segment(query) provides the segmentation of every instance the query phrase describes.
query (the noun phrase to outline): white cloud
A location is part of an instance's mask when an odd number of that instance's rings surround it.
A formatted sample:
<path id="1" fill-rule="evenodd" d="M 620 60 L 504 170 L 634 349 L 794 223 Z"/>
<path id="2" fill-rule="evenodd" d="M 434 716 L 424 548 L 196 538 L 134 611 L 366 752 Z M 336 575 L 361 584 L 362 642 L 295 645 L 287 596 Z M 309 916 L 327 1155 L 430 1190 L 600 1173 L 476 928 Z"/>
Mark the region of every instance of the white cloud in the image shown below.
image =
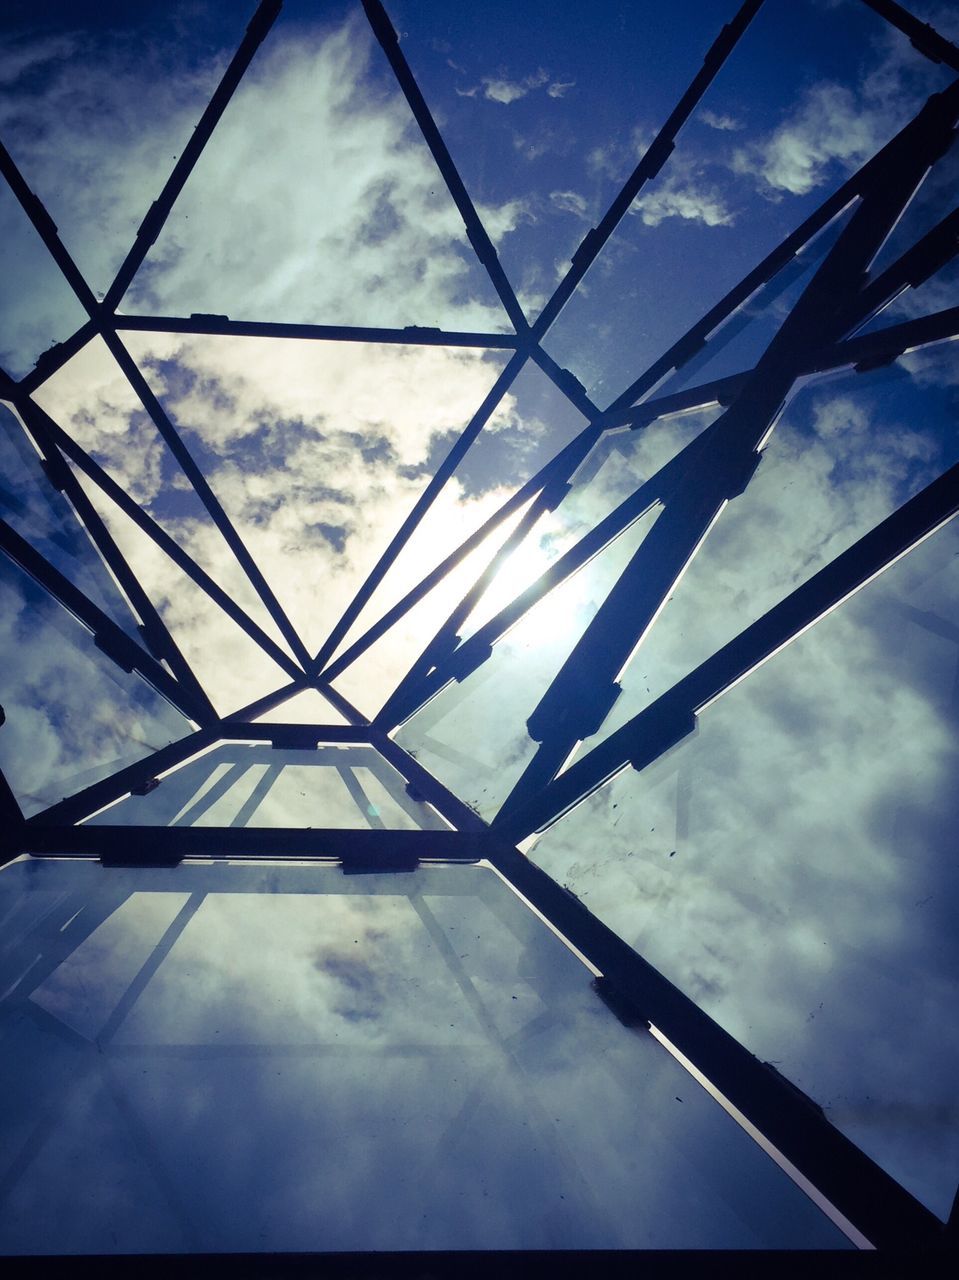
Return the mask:
<path id="1" fill-rule="evenodd" d="M 566 82 L 556 81 L 549 84 L 547 88 L 547 94 L 552 98 L 559 98 L 565 96 L 569 89 L 575 87 L 575 81 Z"/>
<path id="2" fill-rule="evenodd" d="M 556 208 L 564 212 L 570 213 L 586 221 L 590 221 L 589 205 L 585 198 L 577 192 L 571 191 L 554 191 L 550 193 L 550 202 Z"/>
<path id="3" fill-rule="evenodd" d="M 507 105 L 524 97 L 529 93 L 546 85 L 549 80 L 548 73 L 541 69 L 535 73 L 517 81 L 506 78 L 482 77 L 483 95 L 489 100 Z M 558 96 L 556 93 L 549 96 Z"/>
<path id="4" fill-rule="evenodd" d="M 734 152 L 732 166 L 735 172 L 755 174 L 773 191 L 804 195 L 825 181 L 832 165 L 837 161 L 845 172 L 856 168 L 878 149 L 888 134 L 882 113 L 862 110 L 852 90 L 826 82 L 809 90 L 799 110 L 765 140 Z"/>
<path id="5" fill-rule="evenodd" d="M 718 113 L 708 109 L 702 109 L 696 118 L 709 127 L 718 131 L 734 131 L 742 128 L 743 124 L 729 113 Z"/>
<path id="6" fill-rule="evenodd" d="M 632 214 L 640 217 L 645 225 L 656 227 L 666 219 L 675 217 L 689 221 L 700 222 L 707 226 L 731 226 L 734 221 L 734 216 L 716 189 L 699 187 L 695 179 L 685 178 L 680 174 L 671 174 L 663 181 L 644 191 L 633 203 L 630 210 Z"/>

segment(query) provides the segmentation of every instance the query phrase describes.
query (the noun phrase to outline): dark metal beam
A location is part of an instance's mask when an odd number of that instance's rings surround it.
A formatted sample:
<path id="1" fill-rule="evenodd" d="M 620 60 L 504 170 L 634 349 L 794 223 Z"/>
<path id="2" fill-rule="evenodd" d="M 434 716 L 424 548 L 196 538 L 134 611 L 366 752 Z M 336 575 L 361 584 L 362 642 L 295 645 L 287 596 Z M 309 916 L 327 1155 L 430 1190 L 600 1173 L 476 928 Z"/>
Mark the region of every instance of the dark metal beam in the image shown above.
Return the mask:
<path id="1" fill-rule="evenodd" d="M 25 826 L 25 819 L 19 803 L 2 770 L 0 770 L 0 867 L 17 856 L 22 848 L 23 830 Z M 2 720 L 0 722 L 0 735 L 3 731 Z"/>
<path id="2" fill-rule="evenodd" d="M 413 75 L 400 48 L 397 34 L 380 0 L 363 0 L 363 5 L 372 29 L 388 60 L 445 183 L 464 223 L 468 240 L 487 273 L 498 296 L 517 333 L 521 335 L 528 331 L 528 323 L 489 236 L 479 217 Z"/>
<path id="3" fill-rule="evenodd" d="M 825 1119 L 824 1115 L 775 1069 L 756 1058 L 586 909 L 579 901 L 514 848 L 504 844 L 493 847 L 486 856 L 499 873 L 538 910 L 603 974 L 607 982 L 679 1049 L 729 1101 L 877 1247 L 893 1249 L 936 1248 L 943 1243 L 942 1223 Z"/>
<path id="4" fill-rule="evenodd" d="M 513 334 L 453 331 L 415 325 L 398 328 L 384 328 L 265 322 L 232 320 L 225 316 L 206 314 L 193 314 L 188 319 L 175 317 L 118 315 L 113 326 L 118 332 L 131 331 L 209 335 L 384 344 L 419 345 L 489 349 L 515 350 L 521 341 Z"/>
<path id="5" fill-rule="evenodd" d="M 484 857 L 490 839 L 485 832 L 398 830 L 363 828 L 313 828 L 188 826 L 158 827 L 91 825 L 65 827 L 31 823 L 25 832 L 26 852 L 36 855 L 71 855 L 99 857 L 105 864 L 134 866 L 173 865 L 186 857 L 313 858 L 339 859 L 347 866 L 358 864 L 389 870 L 391 866 L 410 864 L 422 858 L 474 862 Z"/>
<path id="6" fill-rule="evenodd" d="M 350 743 L 371 744 L 371 729 L 366 726 L 289 723 L 270 721 L 244 721 L 236 719 L 224 719 L 219 724 L 219 737 L 225 741 L 266 741 L 279 748 L 315 747 L 321 743 Z"/>
<path id="7" fill-rule="evenodd" d="M 282 8 L 282 0 L 261 0 L 231 61 L 178 159 L 160 194 L 148 210 L 138 229 L 135 241 L 105 296 L 104 307 L 109 312 L 115 311 L 161 230 L 176 199 L 184 187 L 215 127 L 229 103 L 241 79 Z"/>

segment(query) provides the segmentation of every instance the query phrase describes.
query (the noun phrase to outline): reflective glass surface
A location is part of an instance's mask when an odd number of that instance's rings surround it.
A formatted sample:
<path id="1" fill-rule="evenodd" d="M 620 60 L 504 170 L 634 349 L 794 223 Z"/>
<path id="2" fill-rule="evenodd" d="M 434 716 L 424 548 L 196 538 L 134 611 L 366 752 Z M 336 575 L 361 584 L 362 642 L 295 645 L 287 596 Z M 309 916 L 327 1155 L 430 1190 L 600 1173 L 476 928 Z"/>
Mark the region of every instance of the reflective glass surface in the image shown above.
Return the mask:
<path id="1" fill-rule="evenodd" d="M 92 635 L 4 556 L 0 555 L 0 621 L 4 659 L 0 700 L 7 716 L 0 728 L 0 766 L 27 817 L 191 732 L 192 725 L 135 673 L 128 674 L 96 646 Z"/>
<path id="2" fill-rule="evenodd" d="M 8 1253 L 639 1247 L 843 1247 L 844 1237 L 653 1037 L 622 1026 L 591 989 L 591 973 L 488 869 L 424 867 L 412 874 L 347 876 L 335 868 L 185 864 L 175 871 L 104 871 L 87 863 L 17 862 L 0 873 L 0 905 L 8 910 L 5 997 L 0 1008 L 4 1056 L 5 1202 L 0 1241 Z"/>
<path id="3" fill-rule="evenodd" d="M 824 1108 L 826 1116 L 943 1219 L 951 1208 L 959 1146 L 959 1038 L 952 1015 L 959 964 L 954 925 L 959 887 L 952 850 L 957 819 L 959 608 L 959 525 L 955 520 L 702 712 L 696 733 L 639 775 L 629 769 L 540 838 L 530 855 L 760 1058 L 770 1062 Z M 598 826 L 607 833 L 600 849 L 589 832 Z"/>

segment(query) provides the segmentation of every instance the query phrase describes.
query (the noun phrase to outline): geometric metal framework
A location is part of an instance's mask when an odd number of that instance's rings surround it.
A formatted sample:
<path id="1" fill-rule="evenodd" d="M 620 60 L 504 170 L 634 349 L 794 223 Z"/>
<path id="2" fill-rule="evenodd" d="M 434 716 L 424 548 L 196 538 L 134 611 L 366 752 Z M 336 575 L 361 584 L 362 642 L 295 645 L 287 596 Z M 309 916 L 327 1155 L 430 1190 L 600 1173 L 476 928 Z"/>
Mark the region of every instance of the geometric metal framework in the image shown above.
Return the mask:
<path id="1" fill-rule="evenodd" d="M 936 275 L 959 253 L 959 210 L 948 209 L 893 260 L 871 267 L 921 184 L 947 158 L 959 120 L 959 78 L 946 87 L 609 404 L 597 406 L 582 384 L 547 352 L 543 341 L 637 197 L 669 163 L 679 135 L 763 3 L 748 0 L 719 32 L 694 78 L 534 320 L 528 319 L 379 0 L 364 0 L 363 8 L 513 330 L 507 334 L 279 323 L 195 314 L 188 318 L 125 314 L 118 309 L 281 8 L 280 0 L 262 0 L 192 137 L 151 205 L 109 290 L 99 300 L 68 252 L 50 215 L 0 144 L 1 173 L 88 318 L 19 380 L 3 372 L 0 393 L 17 415 L 52 489 L 65 498 L 138 619 L 132 635 L 5 517 L 0 523 L 3 556 L 84 626 L 104 656 L 122 672 L 136 673 L 193 725 L 180 737 L 26 817 L 13 786 L 0 776 L 3 858 L 98 858 L 106 868 L 169 868 L 186 876 L 192 857 L 335 863 L 347 870 L 420 873 L 435 863 L 488 865 L 589 962 L 604 1000 L 628 1022 L 650 1026 L 846 1225 L 852 1238 L 879 1248 L 938 1248 L 956 1240 L 956 1209 L 946 1225 L 840 1130 L 772 1064 L 762 1062 L 519 848 L 627 770 L 644 771 L 689 737 L 703 709 L 945 525 L 959 510 L 959 463 L 949 468 L 634 714 L 608 729 L 624 673 L 727 505 L 749 490 L 780 413 L 805 378 L 839 370 L 869 371 L 959 336 L 959 306 L 872 329 L 868 323 L 900 295 Z M 140 332 L 488 349 L 505 352 L 505 367 L 316 653 L 309 650 L 127 346 L 127 335 Z M 657 515 L 542 692 L 526 722 L 526 765 L 494 815 L 483 817 L 419 760 L 400 727 L 483 668 L 507 632 L 654 509 Z M 36 393 L 93 338 L 100 338 L 233 554 L 282 641 L 273 638 L 38 402 Z M 584 428 L 370 626 L 354 625 L 523 369 L 532 364 L 587 422 Z M 239 744 L 252 744 L 275 768 L 300 757 L 322 767 L 326 749 L 365 818 L 353 825 L 173 825 L 149 816 L 180 768 L 196 760 L 240 773 Z M 274 691 L 222 717 L 89 495 L 105 496 L 281 669 L 287 679 Z M 714 420 L 477 627 L 468 620 L 546 515 L 573 501 L 593 461 L 615 436 L 636 439 L 667 414 L 715 408 Z M 725 323 L 829 227 L 838 232 L 753 367 L 678 390 L 658 391 L 667 376 L 706 354 Z M 508 533 L 374 715 L 356 709 L 335 683 L 496 533 Z M 959 49 L 891 0 L 865 2 L 927 58 L 959 74 Z M 331 709 L 327 721 L 305 724 L 259 719 L 309 689 Z M 402 830 L 384 825 L 357 778 L 365 768 L 406 815 Z M 143 798 L 142 819 L 114 826 L 110 808 L 126 797 Z"/>

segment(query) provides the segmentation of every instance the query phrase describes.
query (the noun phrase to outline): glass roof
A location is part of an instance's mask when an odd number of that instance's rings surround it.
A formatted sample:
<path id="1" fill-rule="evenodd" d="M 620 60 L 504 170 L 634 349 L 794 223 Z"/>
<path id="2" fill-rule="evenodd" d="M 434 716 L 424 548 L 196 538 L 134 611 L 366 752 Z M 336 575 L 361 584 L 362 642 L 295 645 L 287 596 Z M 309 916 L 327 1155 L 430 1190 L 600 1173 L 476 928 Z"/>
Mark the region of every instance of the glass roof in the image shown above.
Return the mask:
<path id="1" fill-rule="evenodd" d="M 886 0 L 678 0 L 665 11 L 614 0 L 583 6 L 395 0 L 102 4 L 53 1 L 4 13 L 0 59 L 0 551 L 3 645 L 0 805 L 6 854 L 100 856 L 105 864 L 258 856 L 376 865 L 389 917 L 389 877 L 438 859 L 489 863 L 608 981 L 665 1002 L 650 1022 L 741 1124 L 816 1189 L 847 1242 L 902 1242 L 948 1221 L 959 1168 L 959 1046 L 945 1013 L 959 975 L 951 931 L 959 890 L 944 860 L 955 827 L 959 610 L 953 517 L 959 507 L 957 225 L 959 17 L 947 0 L 906 8 Z M 250 912 L 284 930 L 305 927 L 295 890 L 240 903 L 205 901 L 189 936 L 241 937 Z M 186 864 L 106 913 L 99 928 L 164 933 L 184 903 Z M 88 941 L 30 997 L 58 1017 L 69 1004 Z M 166 979 L 124 1025 L 167 1027 L 178 1005 L 175 952 Z M 891 1042 L 906 983 L 915 992 L 906 1054 Z M 807 1152 L 791 1107 L 813 1107 L 817 1136 Z M 391 946 L 406 936 L 400 914 L 382 923 Z M 183 1228 L 158 1220 L 147 1251 Z M 623 1246 L 682 1243 L 666 1231 Z"/>

